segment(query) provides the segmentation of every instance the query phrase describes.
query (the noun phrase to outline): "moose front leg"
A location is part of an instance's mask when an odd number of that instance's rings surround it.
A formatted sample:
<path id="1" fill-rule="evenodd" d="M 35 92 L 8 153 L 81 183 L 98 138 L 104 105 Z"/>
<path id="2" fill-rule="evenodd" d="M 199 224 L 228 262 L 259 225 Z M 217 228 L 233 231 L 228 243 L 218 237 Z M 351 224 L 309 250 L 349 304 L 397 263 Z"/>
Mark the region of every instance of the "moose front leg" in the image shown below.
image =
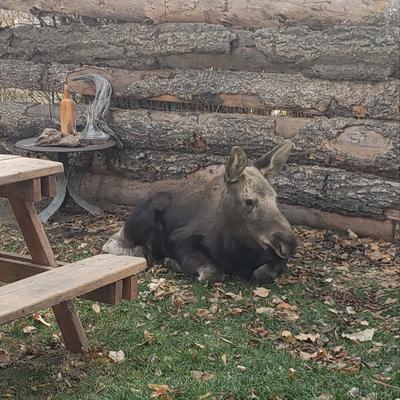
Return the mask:
<path id="1" fill-rule="evenodd" d="M 196 277 L 198 281 L 211 283 L 216 282 L 222 282 L 226 275 L 216 267 L 216 266 L 202 250 L 202 249 L 192 243 L 192 240 L 184 240 L 174 244 L 174 260 L 175 268 L 170 268 L 176 270 L 176 264 L 180 265 L 181 272 Z"/>
<path id="2" fill-rule="evenodd" d="M 283 273 L 287 263 L 287 259 L 283 259 L 271 254 L 267 254 L 267 256 L 260 259 L 260 264 L 261 264 L 258 268 L 253 271 L 252 278 L 255 282 L 260 283 L 272 284 L 276 278 L 278 278 Z"/>

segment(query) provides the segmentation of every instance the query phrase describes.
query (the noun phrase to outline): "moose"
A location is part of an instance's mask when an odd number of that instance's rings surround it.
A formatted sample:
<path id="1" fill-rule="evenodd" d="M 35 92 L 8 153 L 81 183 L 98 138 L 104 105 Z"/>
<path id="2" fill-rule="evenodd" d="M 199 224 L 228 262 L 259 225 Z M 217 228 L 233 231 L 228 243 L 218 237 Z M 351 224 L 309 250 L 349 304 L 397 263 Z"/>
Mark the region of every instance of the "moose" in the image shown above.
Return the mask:
<path id="1" fill-rule="evenodd" d="M 297 242 L 296 237 L 289 223 L 278 209 L 276 201 L 277 196 L 270 182 L 270 178 L 280 172 L 287 161 L 292 145 L 291 140 L 286 140 L 257 160 L 253 165 L 249 165 L 245 151 L 239 146 L 233 147 L 225 166 L 225 173 L 219 174 L 205 184 L 197 185 L 189 192 L 185 186 L 165 191 L 150 194 L 137 205 L 118 234 L 114 235 L 104 247 L 103 251 L 115 254 L 127 254 L 145 257 L 149 260 L 161 260 L 166 268 L 195 277 L 199 281 L 216 282 L 224 280 L 226 274 L 235 275 L 245 280 L 252 280 L 258 283 L 271 283 L 282 274 L 289 258 L 295 253 Z"/>

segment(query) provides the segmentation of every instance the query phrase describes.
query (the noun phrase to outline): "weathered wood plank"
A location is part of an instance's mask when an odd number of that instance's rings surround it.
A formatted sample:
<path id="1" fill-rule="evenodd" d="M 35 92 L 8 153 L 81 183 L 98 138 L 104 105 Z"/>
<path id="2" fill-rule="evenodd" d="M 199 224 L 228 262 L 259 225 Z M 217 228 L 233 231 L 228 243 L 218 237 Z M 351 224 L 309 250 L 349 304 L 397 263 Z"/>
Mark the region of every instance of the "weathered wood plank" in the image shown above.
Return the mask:
<path id="1" fill-rule="evenodd" d="M 400 77 L 398 56 L 400 37 L 399 27 L 375 26 L 353 26 L 341 25 L 321 30 L 308 27 L 265 28 L 253 32 L 206 24 L 162 24 L 157 26 L 133 24 L 113 24 L 94 26 L 80 24 L 55 28 L 50 27 L 34 28 L 21 27 L 0 32 L 0 85 L 6 87 L 48 90 L 53 87 L 60 89 L 66 72 L 83 64 L 143 70 L 164 68 L 179 69 L 219 69 L 273 72 L 301 73 L 309 77 L 328 79 L 371 80 L 381 81 L 391 77 Z M 72 47 L 73 51 L 65 50 Z"/>
<path id="2" fill-rule="evenodd" d="M 33 203 L 10 198 L 10 203 L 34 263 L 53 267 L 57 267 L 57 262 L 53 253 L 51 247 Z M 88 341 L 81 323 L 77 315 L 74 311 L 73 304 L 69 299 L 65 299 L 62 304 L 53 303 L 53 310 L 66 344 L 67 348 L 74 352 L 88 351 Z M 1 315 L 4 314 L 8 316 L 4 318 L 4 322 L 12 320 L 15 316 L 15 312 L 21 312 L 20 309 L 13 312 L 8 311 L 1 300 L 0 320 L 0 324 L 2 319 Z M 14 307 L 21 304 L 21 300 L 25 294 L 21 291 L 18 299 L 14 299 Z M 30 312 L 29 308 L 24 311 L 26 316 Z M 9 285 L 0 289 L 3 293 Z M 56 172 L 62 172 L 62 163 L 61 170 Z M 33 297 L 37 296 L 34 293 Z"/>
<path id="3" fill-rule="evenodd" d="M 47 160 L 27 158 L 25 157 L 17 157 L 19 158 L 5 159 L 0 162 L 0 184 L 1 186 L 28 180 L 38 178 L 63 172 L 63 166 L 61 163 Z"/>
<path id="4" fill-rule="evenodd" d="M 33 263 L 31 257 L 8 252 L 1 251 L 0 254 L 0 282 L 10 283 L 33 276 L 37 274 L 50 270 L 54 268 Z M 131 287 L 130 281 L 134 281 L 134 277 L 123 279 L 124 285 L 120 280 L 119 283 L 113 283 L 85 294 L 78 297 L 88 300 L 114 305 L 119 304 L 122 299 L 122 287 L 124 287 L 124 299 L 125 297 L 125 293 L 129 293 L 129 290 L 135 291 Z M 59 266 L 67 265 L 66 263 L 62 263 L 58 262 Z M 128 285 L 125 289 L 125 281 L 129 282 Z"/>
<path id="5" fill-rule="evenodd" d="M 38 202 L 42 200 L 41 178 L 35 178 L 26 181 L 13 183 L 1 186 L 0 187 L 0 197 L 15 198 L 29 202 Z M 0 169 L 2 164 L 0 159 Z M 11 160 L 19 160 L 15 158 Z"/>
<path id="6" fill-rule="evenodd" d="M 320 1 L 317 3 L 312 0 L 285 0 L 281 1 L 265 0 L 253 0 L 244 2 L 235 0 L 207 0 L 199 2 L 194 0 L 152 0 L 148 1 L 136 0 L 103 1 L 100 6 L 96 1 L 88 0 L 61 3 L 50 0 L 37 0 L 33 8 L 30 0 L 2 0 L 2 8 L 28 12 L 32 11 L 37 15 L 50 15 L 71 16 L 80 15 L 88 17 L 117 19 L 131 21 L 151 21 L 155 23 L 166 22 L 203 22 L 232 25 L 238 27 L 248 27 L 271 26 L 298 23 L 313 23 L 317 25 L 348 22 L 359 23 L 364 23 L 370 20 L 383 19 L 390 19 L 396 12 L 396 4 L 388 0 L 367 1 L 355 0 L 350 2 L 343 0 Z"/>
<path id="7" fill-rule="evenodd" d="M 112 256 L 103 254 L 47 271 L 35 276 L 0 287 L 0 323 L 4 323 L 29 314 L 37 310 L 62 303 L 83 294 L 138 273 L 146 269 L 146 261 L 140 258 L 121 256 Z"/>

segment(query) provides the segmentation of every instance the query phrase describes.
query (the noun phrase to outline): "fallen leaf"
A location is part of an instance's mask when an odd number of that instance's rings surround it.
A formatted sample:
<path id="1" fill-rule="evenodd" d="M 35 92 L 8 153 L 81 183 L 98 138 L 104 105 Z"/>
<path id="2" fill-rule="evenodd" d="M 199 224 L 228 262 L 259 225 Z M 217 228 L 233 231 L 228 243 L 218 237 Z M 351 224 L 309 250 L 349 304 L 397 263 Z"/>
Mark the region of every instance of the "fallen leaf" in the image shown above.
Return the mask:
<path id="1" fill-rule="evenodd" d="M 238 365 L 236 367 L 238 370 L 243 372 L 247 370 L 248 369 L 244 366 Z"/>
<path id="2" fill-rule="evenodd" d="M 332 400 L 332 395 L 328 394 L 321 394 L 318 398 L 318 400 Z"/>
<path id="3" fill-rule="evenodd" d="M 205 347 L 204 345 L 194 342 L 194 345 L 199 348 L 202 349 L 206 348 Z"/>
<path id="4" fill-rule="evenodd" d="M 310 360 L 318 357 L 318 353 L 316 352 L 310 353 L 302 351 L 299 351 L 299 356 L 304 360 Z"/>
<path id="5" fill-rule="evenodd" d="M 355 232 L 350 229 L 347 229 L 348 234 L 350 239 L 352 240 L 356 240 L 358 237 L 358 236 Z"/>
<path id="6" fill-rule="evenodd" d="M 33 315 L 33 318 L 37 321 L 41 323 L 46 326 L 50 327 L 51 325 L 51 324 L 44 320 L 40 313 L 39 312 L 35 312 Z"/>
<path id="7" fill-rule="evenodd" d="M 214 378 L 214 374 L 210 372 L 202 371 L 191 371 L 192 376 L 197 380 L 204 381 L 208 381 Z"/>
<path id="8" fill-rule="evenodd" d="M 394 298 L 389 298 L 391 297 L 387 298 L 383 304 L 385 305 L 389 305 L 397 303 L 398 299 Z"/>
<path id="9" fill-rule="evenodd" d="M 232 308 L 234 309 L 229 309 L 227 312 L 228 316 L 229 315 L 235 316 L 243 314 L 245 310 L 242 308 Z"/>
<path id="10" fill-rule="evenodd" d="M 342 333 L 342 337 L 344 337 L 357 342 L 362 342 L 371 341 L 373 337 L 375 332 L 375 328 L 371 328 L 356 332 L 350 334 Z"/>
<path id="11" fill-rule="evenodd" d="M 196 315 L 201 318 L 203 318 L 207 317 L 210 313 L 208 309 L 201 309 L 201 308 L 196 310 Z"/>
<path id="12" fill-rule="evenodd" d="M 352 306 L 347 306 L 346 309 L 346 313 L 350 315 L 352 315 L 356 314 L 356 313 L 353 308 Z"/>
<path id="13" fill-rule="evenodd" d="M 269 331 L 266 328 L 262 327 L 254 327 L 256 328 L 251 327 L 250 326 L 249 331 L 256 336 L 264 337 L 268 335 Z"/>
<path id="14" fill-rule="evenodd" d="M 144 335 L 145 343 L 150 344 L 150 345 L 155 343 L 155 338 L 151 333 L 146 330 L 145 329 L 143 333 Z"/>
<path id="15" fill-rule="evenodd" d="M 296 339 L 300 341 L 308 341 L 314 343 L 320 336 L 318 333 L 314 334 L 310 334 L 300 333 L 300 334 L 295 336 Z"/>
<path id="16" fill-rule="evenodd" d="M 94 312 L 98 314 L 101 312 L 101 308 L 99 304 L 97 303 L 93 303 L 91 307 Z"/>
<path id="17" fill-rule="evenodd" d="M 281 335 L 285 340 L 286 342 L 291 344 L 296 342 L 296 340 L 295 338 L 290 331 L 286 330 L 285 330 L 283 331 L 282 331 Z"/>
<path id="18" fill-rule="evenodd" d="M 150 396 L 152 398 L 159 398 L 163 400 L 170 400 L 171 398 L 168 394 L 172 392 L 171 388 L 167 385 L 161 384 L 148 384 L 148 387 L 153 391 Z"/>
<path id="19" fill-rule="evenodd" d="M 259 314 L 273 314 L 274 310 L 272 307 L 258 307 L 260 308 L 256 308 L 256 313 Z"/>
<path id="20" fill-rule="evenodd" d="M 289 374 L 292 379 L 295 379 L 296 377 L 297 372 L 296 369 L 292 368 L 289 368 Z"/>
<path id="21" fill-rule="evenodd" d="M 11 362 L 11 358 L 10 355 L 7 350 L 3 349 L 0 348 L 0 365 L 3 364 L 7 364 Z"/>
<path id="22" fill-rule="evenodd" d="M 277 304 L 275 308 L 274 313 L 275 314 L 280 318 L 289 321 L 294 321 L 299 319 L 301 317 L 294 311 L 297 310 L 297 306 L 291 305 L 290 304 L 285 302 L 280 302 L 282 303 Z"/>
<path id="23" fill-rule="evenodd" d="M 227 355 L 225 354 L 224 353 L 221 357 L 222 361 L 225 367 L 226 365 L 227 367 Z"/>
<path id="24" fill-rule="evenodd" d="M 254 292 L 254 296 L 257 297 L 265 298 L 269 296 L 270 292 L 271 291 L 267 289 L 262 287 L 258 287 L 252 292 Z"/>
<path id="25" fill-rule="evenodd" d="M 108 357 L 115 363 L 120 363 L 125 360 L 125 355 L 123 351 L 121 350 L 117 351 L 110 351 Z"/>
<path id="26" fill-rule="evenodd" d="M 387 383 L 391 381 L 392 379 L 391 377 L 380 374 L 376 374 L 378 375 L 374 375 L 374 378 L 379 381 L 385 383 Z"/>
<path id="27" fill-rule="evenodd" d="M 358 387 L 353 387 L 346 393 L 350 396 L 348 397 L 354 398 L 358 398 L 360 393 L 360 391 Z"/>
<path id="28" fill-rule="evenodd" d="M 31 334 L 35 332 L 36 331 L 36 327 L 32 326 L 27 326 L 22 329 L 23 333 L 27 334 Z"/>

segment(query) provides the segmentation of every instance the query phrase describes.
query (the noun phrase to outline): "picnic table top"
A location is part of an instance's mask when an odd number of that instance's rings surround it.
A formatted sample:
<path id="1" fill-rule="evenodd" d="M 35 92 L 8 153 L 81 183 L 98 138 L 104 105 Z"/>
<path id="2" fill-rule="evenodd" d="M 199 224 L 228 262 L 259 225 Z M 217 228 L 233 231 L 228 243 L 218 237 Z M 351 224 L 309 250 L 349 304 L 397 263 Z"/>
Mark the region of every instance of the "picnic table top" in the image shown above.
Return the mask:
<path id="1" fill-rule="evenodd" d="M 63 172 L 63 167 L 62 163 L 46 160 L 29 158 L 12 155 L 0 154 L 0 185 L 4 185 L 52 175 Z"/>

